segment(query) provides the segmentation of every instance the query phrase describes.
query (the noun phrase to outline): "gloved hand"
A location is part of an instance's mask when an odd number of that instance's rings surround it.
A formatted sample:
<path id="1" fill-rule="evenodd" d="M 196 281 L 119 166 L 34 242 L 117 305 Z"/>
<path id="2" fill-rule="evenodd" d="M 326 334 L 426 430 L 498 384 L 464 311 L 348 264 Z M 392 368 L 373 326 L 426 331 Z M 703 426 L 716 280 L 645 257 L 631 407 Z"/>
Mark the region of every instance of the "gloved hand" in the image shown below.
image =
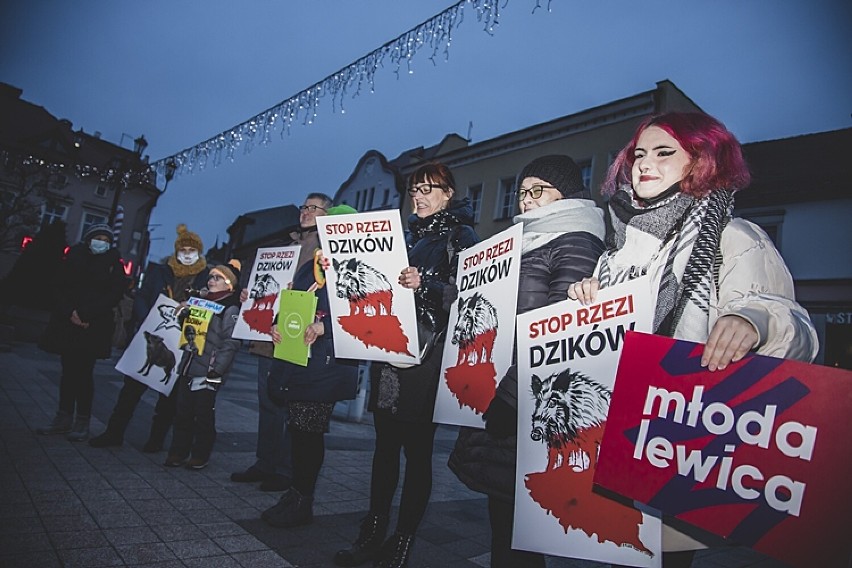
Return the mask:
<path id="1" fill-rule="evenodd" d="M 447 284 L 445 284 L 443 288 L 442 304 L 443 310 L 449 313 L 451 306 L 455 303 L 458 298 L 459 293 L 455 278 L 456 277 L 450 276 Z"/>
<path id="2" fill-rule="evenodd" d="M 489 406 L 484 415 L 486 423 L 486 431 L 492 436 L 498 439 L 504 439 L 517 434 L 517 422 L 518 418 L 517 411 L 499 397 L 495 396 Z"/>
<path id="3" fill-rule="evenodd" d="M 221 386 L 222 381 L 222 375 L 212 370 L 209 370 L 204 382 L 215 387 Z"/>

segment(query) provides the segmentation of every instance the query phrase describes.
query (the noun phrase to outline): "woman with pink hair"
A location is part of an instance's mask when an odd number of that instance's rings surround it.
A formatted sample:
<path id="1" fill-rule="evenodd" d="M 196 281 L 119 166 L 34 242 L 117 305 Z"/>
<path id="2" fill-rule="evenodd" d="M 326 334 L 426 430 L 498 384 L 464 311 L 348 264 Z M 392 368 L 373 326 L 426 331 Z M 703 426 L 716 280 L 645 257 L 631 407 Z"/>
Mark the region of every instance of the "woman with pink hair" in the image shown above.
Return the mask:
<path id="1" fill-rule="evenodd" d="M 656 287 L 657 300 L 653 325 L 653 333 L 706 344 L 700 364 L 711 371 L 720 370 L 751 352 L 811 362 L 818 352 L 818 337 L 806 311 L 794 299 L 793 280 L 781 256 L 764 230 L 746 220 L 732 217 L 734 195 L 751 181 L 738 141 L 719 121 L 705 114 L 673 112 L 645 119 L 611 165 L 601 191 L 609 196 L 612 231 L 593 276 L 571 285 L 567 295 L 586 304 L 593 302 L 599 289 L 648 274 Z M 695 549 L 703 545 L 665 525 L 663 533 L 664 568 L 690 566 Z"/>

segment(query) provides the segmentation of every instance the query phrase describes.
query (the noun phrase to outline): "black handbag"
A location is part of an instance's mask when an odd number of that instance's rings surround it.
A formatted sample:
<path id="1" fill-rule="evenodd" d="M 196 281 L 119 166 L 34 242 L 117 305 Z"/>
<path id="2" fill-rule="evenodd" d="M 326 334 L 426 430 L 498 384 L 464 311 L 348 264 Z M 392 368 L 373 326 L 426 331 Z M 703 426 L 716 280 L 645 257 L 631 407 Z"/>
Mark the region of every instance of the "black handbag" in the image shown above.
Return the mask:
<path id="1" fill-rule="evenodd" d="M 323 357 L 321 362 L 309 361 L 308 366 L 304 367 L 278 359 L 274 360 L 267 379 L 267 392 L 269 397 L 276 405 L 283 406 L 290 401 L 325 402 L 334 402 L 354 399 L 357 393 L 358 379 L 358 366 L 356 361 L 339 362 L 332 358 Z"/>

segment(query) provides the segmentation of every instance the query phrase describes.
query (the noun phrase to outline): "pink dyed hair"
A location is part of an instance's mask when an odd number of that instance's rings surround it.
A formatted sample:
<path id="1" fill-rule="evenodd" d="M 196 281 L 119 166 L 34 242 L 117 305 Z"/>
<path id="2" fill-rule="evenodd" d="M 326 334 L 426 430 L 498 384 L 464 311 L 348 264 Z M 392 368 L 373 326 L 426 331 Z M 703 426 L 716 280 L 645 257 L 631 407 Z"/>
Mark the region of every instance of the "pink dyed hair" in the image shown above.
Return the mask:
<path id="1" fill-rule="evenodd" d="M 631 184 L 632 179 L 631 172 L 635 159 L 634 153 L 640 134 L 648 127 L 655 126 L 665 131 L 678 141 L 691 158 L 689 169 L 681 182 L 681 192 L 701 199 L 717 189 L 737 191 L 748 186 L 751 178 L 738 141 L 721 122 L 706 114 L 697 112 L 670 112 L 646 118 L 637 128 L 631 140 L 618 154 L 609 168 L 601 189 L 602 194 L 612 194 L 623 184 Z"/>

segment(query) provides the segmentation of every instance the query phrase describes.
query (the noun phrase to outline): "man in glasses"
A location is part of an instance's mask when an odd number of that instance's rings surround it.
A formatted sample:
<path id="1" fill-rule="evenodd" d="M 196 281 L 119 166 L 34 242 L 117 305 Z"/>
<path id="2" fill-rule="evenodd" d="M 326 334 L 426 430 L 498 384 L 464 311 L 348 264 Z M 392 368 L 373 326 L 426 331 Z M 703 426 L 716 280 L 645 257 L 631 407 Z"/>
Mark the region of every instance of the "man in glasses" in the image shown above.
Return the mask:
<path id="1" fill-rule="evenodd" d="M 269 399 L 267 387 L 268 374 L 272 363 L 273 345 L 271 341 L 250 341 L 249 352 L 258 355 L 258 391 L 259 407 L 258 430 L 255 463 L 244 471 L 231 474 L 231 481 L 248 483 L 259 482 L 261 491 L 286 491 L 290 486 L 292 470 L 290 456 L 290 437 L 286 427 L 288 412 L 286 407 L 279 407 Z M 327 214 L 327 210 L 334 204 L 332 198 L 322 193 L 310 193 L 300 207 L 300 228 L 290 234 L 291 241 L 287 245 L 301 245 L 297 268 L 313 260 L 314 251 L 319 247 L 316 218 Z M 241 300 L 247 299 L 247 291 L 244 291 Z"/>

